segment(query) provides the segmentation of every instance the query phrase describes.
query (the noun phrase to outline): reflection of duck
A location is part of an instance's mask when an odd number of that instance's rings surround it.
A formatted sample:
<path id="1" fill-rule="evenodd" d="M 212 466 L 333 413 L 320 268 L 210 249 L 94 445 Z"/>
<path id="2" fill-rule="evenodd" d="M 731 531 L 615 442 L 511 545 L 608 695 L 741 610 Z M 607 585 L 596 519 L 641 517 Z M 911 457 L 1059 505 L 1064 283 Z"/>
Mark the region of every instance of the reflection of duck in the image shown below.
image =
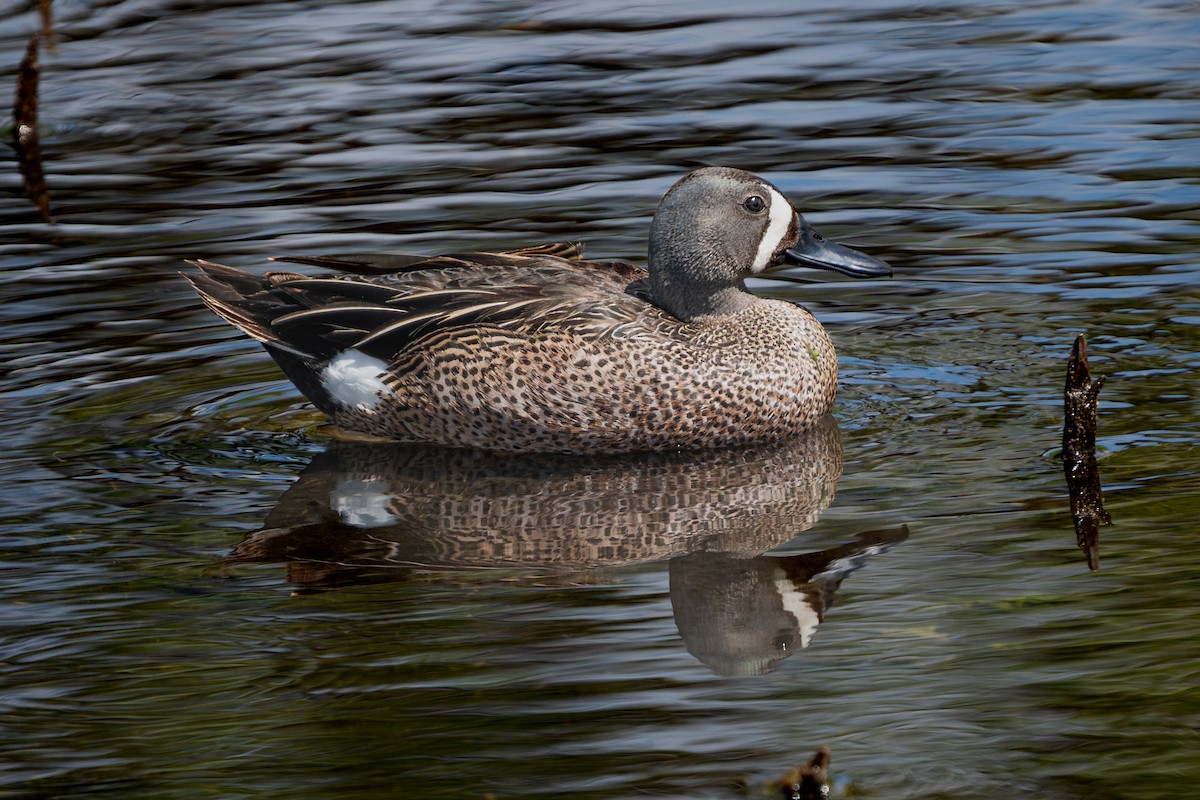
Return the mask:
<path id="1" fill-rule="evenodd" d="M 443 573 L 458 579 L 471 572 L 566 582 L 593 580 L 597 568 L 670 558 L 671 594 L 679 629 L 689 650 L 717 672 L 761 672 L 806 644 L 841 580 L 869 553 L 904 536 L 865 536 L 846 546 L 804 556 L 755 557 L 809 529 L 832 500 L 842 466 L 839 431 L 830 417 L 813 429 L 781 444 L 745 449 L 600 457 L 522 456 L 418 446 L 334 442 L 309 465 L 266 519 L 266 528 L 251 534 L 234 548 L 227 561 L 287 561 L 291 580 L 307 591 L 373 582 L 402 581 L 417 573 Z"/>
<path id="2" fill-rule="evenodd" d="M 400 579 L 415 570 L 506 568 L 541 574 L 579 573 L 593 567 L 664 559 L 702 549 L 754 555 L 782 543 L 811 526 L 832 499 L 842 465 L 839 432 L 831 417 L 810 431 L 778 445 L 741 449 L 583 458 L 557 455 L 515 456 L 480 451 L 336 441 L 316 457 L 267 518 L 266 527 L 236 546 L 232 560 L 285 560 L 312 565 L 298 582 L 312 589 L 364 579 Z"/>
<path id="3" fill-rule="evenodd" d="M 554 245 L 500 253 L 462 253 L 437 257 L 382 255 L 283 259 L 343 270 L 343 274 L 315 279 L 287 271 L 256 275 L 205 261 L 189 279 L 211 310 L 263 344 L 301 391 L 346 430 L 393 440 L 522 452 L 618 452 L 740 445 L 778 439 L 814 424 L 833 407 L 838 365 L 831 340 L 810 313 L 786 302 L 755 297 L 744 290 L 744 279 L 784 263 L 833 270 L 859 278 L 891 275 L 887 264 L 824 239 L 810 227 L 776 188 L 748 172 L 710 167 L 685 176 L 663 198 L 651 227 L 647 269 L 621 262 L 585 262 L 575 245 Z"/>

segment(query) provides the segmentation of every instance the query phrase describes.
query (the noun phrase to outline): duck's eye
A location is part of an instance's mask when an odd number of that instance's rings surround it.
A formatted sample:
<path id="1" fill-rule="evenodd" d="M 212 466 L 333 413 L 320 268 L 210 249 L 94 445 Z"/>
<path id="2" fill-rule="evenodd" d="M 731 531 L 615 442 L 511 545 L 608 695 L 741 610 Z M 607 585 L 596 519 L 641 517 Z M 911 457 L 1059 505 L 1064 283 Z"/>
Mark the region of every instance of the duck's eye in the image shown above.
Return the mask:
<path id="1" fill-rule="evenodd" d="M 760 213 L 766 209 L 766 203 L 763 197 L 758 195 L 752 195 L 744 200 L 743 205 L 749 212 L 756 214 Z"/>

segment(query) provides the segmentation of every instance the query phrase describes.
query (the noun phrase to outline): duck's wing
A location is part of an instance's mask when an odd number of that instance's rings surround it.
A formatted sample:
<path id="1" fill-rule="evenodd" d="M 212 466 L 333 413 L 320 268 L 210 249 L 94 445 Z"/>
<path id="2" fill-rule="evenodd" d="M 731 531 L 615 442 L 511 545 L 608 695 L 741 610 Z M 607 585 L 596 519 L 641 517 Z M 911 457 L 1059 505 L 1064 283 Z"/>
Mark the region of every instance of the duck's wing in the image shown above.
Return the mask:
<path id="1" fill-rule="evenodd" d="M 469 253 L 424 258 L 388 272 L 368 277 L 358 274 L 310 277 L 291 272 L 273 272 L 260 276 L 210 262 L 193 262 L 202 272 L 186 275 L 207 305 L 221 317 L 270 348 L 312 360 L 326 360 L 352 348 L 390 363 L 425 337 L 463 327 L 486 326 L 521 335 L 535 335 L 544 330 L 569 331 L 587 337 L 636 336 L 657 319 L 670 320 L 661 310 L 625 289 L 646 276 L 642 268 L 623 262 L 586 262 L 524 251 L 511 253 Z"/>

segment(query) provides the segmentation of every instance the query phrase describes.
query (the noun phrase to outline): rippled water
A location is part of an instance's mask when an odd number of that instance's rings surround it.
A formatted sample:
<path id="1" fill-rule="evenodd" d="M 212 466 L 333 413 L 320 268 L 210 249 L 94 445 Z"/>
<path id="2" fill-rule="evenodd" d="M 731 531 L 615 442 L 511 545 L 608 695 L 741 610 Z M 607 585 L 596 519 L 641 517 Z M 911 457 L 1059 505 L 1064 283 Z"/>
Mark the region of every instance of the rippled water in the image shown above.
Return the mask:
<path id="1" fill-rule="evenodd" d="M 55 225 L 39 223 L 9 156 L 0 200 L 3 430 L 0 598 L 0 797 L 739 797 L 829 745 L 835 796 L 906 798 L 1200 798 L 1198 448 L 1200 7 L 1189 1 L 783 3 L 208 2 L 56 2 L 54 52 L 42 51 L 40 135 Z M 581 238 L 592 256 L 641 258 L 650 211 L 681 173 L 710 162 L 752 169 L 778 183 L 822 230 L 894 263 L 893 281 L 756 287 L 807 304 L 833 334 L 843 367 L 837 426 L 772 451 L 591 461 L 507 460 L 406 449 L 336 446 L 262 351 L 204 310 L 176 273 L 189 256 L 257 266 L 269 255 L 385 249 L 422 252 Z M 1101 476 L 1114 525 L 1101 531 L 1101 571 L 1091 574 L 1075 543 L 1057 448 L 1065 361 L 1076 332 L 1087 333 L 1094 372 L 1108 376 L 1100 407 Z M 37 15 L 15 1 L 0 6 L 0 69 L 9 87 Z"/>

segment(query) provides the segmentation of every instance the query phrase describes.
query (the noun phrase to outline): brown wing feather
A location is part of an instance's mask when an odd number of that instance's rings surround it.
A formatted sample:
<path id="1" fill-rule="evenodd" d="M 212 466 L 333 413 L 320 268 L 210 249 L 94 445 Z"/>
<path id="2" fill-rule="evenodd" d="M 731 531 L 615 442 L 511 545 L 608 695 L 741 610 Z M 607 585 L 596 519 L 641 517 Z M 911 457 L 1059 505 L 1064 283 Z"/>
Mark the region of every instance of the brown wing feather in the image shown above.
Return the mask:
<path id="1" fill-rule="evenodd" d="M 390 272 L 367 275 L 360 273 L 311 278 L 291 273 L 270 273 L 262 277 L 210 262 L 194 262 L 202 273 L 186 275 L 207 305 L 224 319 L 266 345 L 314 360 L 326 360 L 350 346 L 389 362 L 429 334 L 479 325 L 505 329 L 515 334 L 535 335 L 541 329 L 572 330 L 586 336 L 625 335 L 640 323 L 663 312 L 625 290 L 647 274 L 642 268 L 623 262 L 583 262 L 577 245 L 559 244 L 502 253 L 466 253 L 435 257 L 389 256 Z M 286 260 L 346 268 L 348 263 L 340 257 L 294 258 Z"/>

